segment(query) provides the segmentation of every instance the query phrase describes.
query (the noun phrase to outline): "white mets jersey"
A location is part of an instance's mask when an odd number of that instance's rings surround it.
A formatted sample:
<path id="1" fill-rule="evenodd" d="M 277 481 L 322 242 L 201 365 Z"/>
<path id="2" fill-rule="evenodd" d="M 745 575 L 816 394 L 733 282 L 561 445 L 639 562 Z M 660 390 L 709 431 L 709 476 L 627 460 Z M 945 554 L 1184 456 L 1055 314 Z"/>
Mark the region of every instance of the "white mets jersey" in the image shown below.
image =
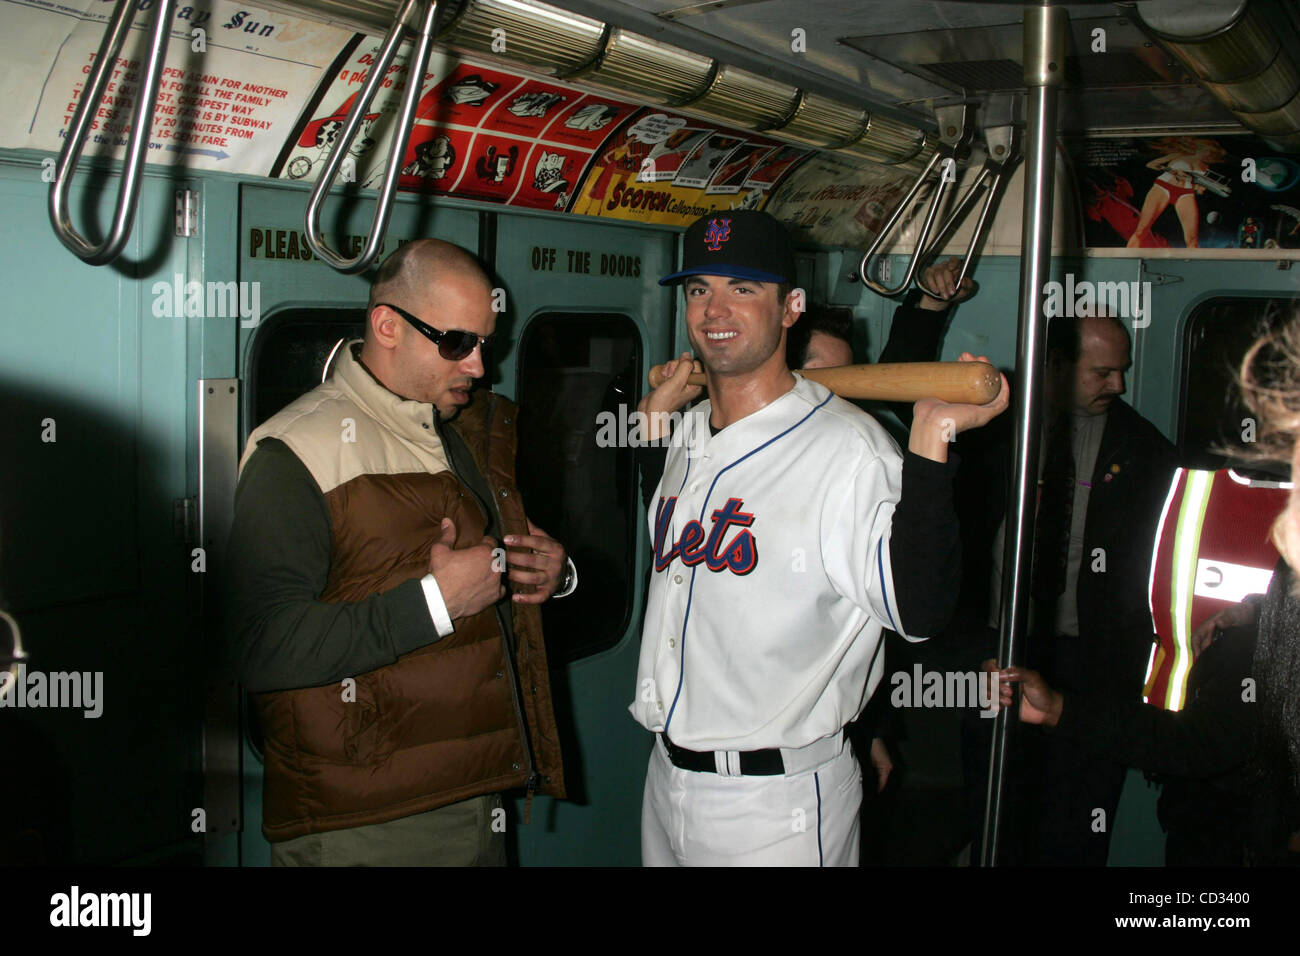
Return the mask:
<path id="1" fill-rule="evenodd" d="M 882 628 L 899 630 L 889 548 L 892 515 L 900 495 L 902 458 L 896 443 L 872 417 L 797 373 L 795 388 L 767 406 L 711 436 L 708 400 L 688 412 L 670 448 L 649 517 L 654 557 L 632 714 L 648 731 L 665 732 L 676 745 L 699 751 L 799 748 L 838 731 L 857 716 L 884 673 Z"/>

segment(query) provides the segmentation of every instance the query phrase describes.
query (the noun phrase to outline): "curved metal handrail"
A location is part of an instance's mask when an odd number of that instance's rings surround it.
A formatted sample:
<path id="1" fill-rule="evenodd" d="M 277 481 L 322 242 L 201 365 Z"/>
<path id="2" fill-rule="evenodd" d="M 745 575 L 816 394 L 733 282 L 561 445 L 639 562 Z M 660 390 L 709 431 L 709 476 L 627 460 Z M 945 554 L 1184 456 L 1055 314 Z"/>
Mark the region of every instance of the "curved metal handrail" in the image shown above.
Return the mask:
<path id="1" fill-rule="evenodd" d="M 961 222 L 973 206 L 979 193 L 985 182 L 991 179 L 982 210 L 962 261 L 962 267 L 953 288 L 958 291 L 968 274 L 976 250 L 984 236 L 990 214 L 997 204 L 997 200 L 1010 172 L 1020 160 L 1014 149 L 1005 161 L 986 160 L 978 176 L 959 201 L 936 235 L 933 243 L 925 249 L 917 264 L 925 264 L 939 252 L 943 238 Z M 931 290 L 924 282 L 923 271 L 916 279 L 916 284 L 925 295 L 940 301 L 948 301 L 949 297 Z"/>
<path id="2" fill-rule="evenodd" d="M 939 148 L 915 181 L 905 197 L 876 236 L 860 262 L 859 275 L 864 285 L 881 296 L 892 298 L 906 291 L 912 281 L 938 211 L 941 207 L 951 181 L 941 173 L 930 200 L 926 216 L 902 282 L 893 288 L 887 288 L 870 277 L 868 269 L 869 262 L 902 219 L 932 172 L 950 160 L 955 164 L 955 151 L 947 148 Z"/>
<path id="3" fill-rule="evenodd" d="M 119 0 L 95 57 L 94 65 L 76 107 L 57 161 L 55 177 L 50 189 L 48 211 L 55 234 L 68 249 L 90 265 L 103 265 L 120 255 L 131 232 L 141 185 L 144 160 L 150 137 L 159 84 L 176 0 L 163 0 L 158 6 L 150 43 L 149 56 L 131 115 L 127 152 L 111 227 L 107 236 L 99 244 L 91 243 L 72 226 L 68 209 L 70 188 L 89 129 L 130 28 L 136 5 L 132 0 Z"/>
<path id="4" fill-rule="evenodd" d="M 0 673 L 8 672 L 13 679 L 0 686 L 0 699 L 3 699 L 16 684 L 21 675 L 21 671 L 14 669 L 21 667 L 27 658 L 21 640 L 21 633 L 17 620 L 4 610 L 0 610 L 0 619 L 7 623 L 12 636 L 13 647 L 5 662 L 0 668 Z"/>
<path id="5" fill-rule="evenodd" d="M 346 274 L 360 273 L 370 267 L 378 255 L 392 210 L 392 203 L 427 68 L 437 11 L 437 0 L 405 0 L 388 31 L 377 59 L 370 67 L 362 88 L 353 102 L 344 124 L 309 198 L 306 210 L 306 240 L 314 254 L 337 270 Z M 409 64 L 408 85 L 404 93 L 399 116 L 369 234 L 362 250 L 355 258 L 347 259 L 330 249 L 320 229 L 320 209 L 326 195 L 348 153 L 353 140 L 400 46 L 411 14 L 423 7 L 415 56 Z"/>

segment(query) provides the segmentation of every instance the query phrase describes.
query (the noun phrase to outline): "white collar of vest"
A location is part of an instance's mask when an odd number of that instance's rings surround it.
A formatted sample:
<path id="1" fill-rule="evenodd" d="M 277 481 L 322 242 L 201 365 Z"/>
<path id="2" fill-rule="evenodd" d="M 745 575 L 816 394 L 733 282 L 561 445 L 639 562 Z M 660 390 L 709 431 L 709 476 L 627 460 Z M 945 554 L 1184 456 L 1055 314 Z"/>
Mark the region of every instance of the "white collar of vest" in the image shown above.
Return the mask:
<path id="1" fill-rule="evenodd" d="M 356 339 L 346 343 L 337 356 L 331 377 L 336 387 L 374 419 L 401 436 L 416 442 L 426 442 L 434 431 L 433 422 L 437 412 L 433 405 L 403 398 L 382 385 L 358 358 L 363 339 Z"/>

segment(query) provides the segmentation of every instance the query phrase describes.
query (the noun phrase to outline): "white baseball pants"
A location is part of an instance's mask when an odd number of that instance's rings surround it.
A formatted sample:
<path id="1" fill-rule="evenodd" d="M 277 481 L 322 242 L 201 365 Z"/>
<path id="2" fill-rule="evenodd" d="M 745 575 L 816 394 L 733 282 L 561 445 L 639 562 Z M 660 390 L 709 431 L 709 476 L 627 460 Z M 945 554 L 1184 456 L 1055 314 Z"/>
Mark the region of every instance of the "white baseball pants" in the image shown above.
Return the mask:
<path id="1" fill-rule="evenodd" d="M 662 741 L 657 735 L 647 770 L 642 813 L 642 853 L 644 866 L 857 866 L 859 861 L 859 815 L 862 799 L 862 774 L 847 740 L 837 755 L 815 768 L 793 775 L 728 776 L 680 769 L 671 763 Z"/>

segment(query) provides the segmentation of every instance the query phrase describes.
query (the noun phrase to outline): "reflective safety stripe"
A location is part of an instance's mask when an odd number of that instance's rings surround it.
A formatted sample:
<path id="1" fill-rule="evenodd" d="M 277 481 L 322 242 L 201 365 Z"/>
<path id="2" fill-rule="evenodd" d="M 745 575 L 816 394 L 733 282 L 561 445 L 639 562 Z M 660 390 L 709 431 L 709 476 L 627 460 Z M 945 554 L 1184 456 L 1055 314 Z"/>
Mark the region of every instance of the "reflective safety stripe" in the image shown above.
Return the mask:
<path id="1" fill-rule="evenodd" d="M 1215 476 L 1214 472 L 1189 469 L 1175 534 L 1171 603 L 1174 642 L 1172 672 L 1163 704 L 1167 710 L 1179 711 L 1184 703 L 1187 674 L 1191 667 L 1193 657 L 1191 647 L 1192 625 L 1191 621 L 1196 565 L 1202 528 Z"/>
<path id="2" fill-rule="evenodd" d="M 1153 622 L 1157 624 L 1157 632 L 1159 619 L 1153 602 L 1156 591 L 1156 576 L 1160 561 L 1160 550 L 1169 511 L 1172 503 L 1176 496 L 1184 475 L 1184 469 L 1179 468 L 1175 470 L 1161 513 L 1153 543 L 1148 585 L 1148 605 L 1151 611 Z M 1144 700 L 1148 700 L 1153 679 L 1163 660 L 1163 646 L 1158 638 L 1153 644 L 1144 681 Z"/>
<path id="3" fill-rule="evenodd" d="M 1195 628 L 1219 611 L 1242 600 L 1246 595 L 1265 592 L 1278 556 L 1267 531 L 1279 509 L 1285 506 L 1288 491 L 1274 482 L 1251 482 L 1227 470 L 1213 471 L 1177 469 L 1161 514 L 1152 554 L 1149 601 L 1157 637 L 1149 659 L 1143 693 L 1147 702 L 1175 712 L 1186 705 L 1186 685 L 1193 665 L 1192 638 Z"/>

